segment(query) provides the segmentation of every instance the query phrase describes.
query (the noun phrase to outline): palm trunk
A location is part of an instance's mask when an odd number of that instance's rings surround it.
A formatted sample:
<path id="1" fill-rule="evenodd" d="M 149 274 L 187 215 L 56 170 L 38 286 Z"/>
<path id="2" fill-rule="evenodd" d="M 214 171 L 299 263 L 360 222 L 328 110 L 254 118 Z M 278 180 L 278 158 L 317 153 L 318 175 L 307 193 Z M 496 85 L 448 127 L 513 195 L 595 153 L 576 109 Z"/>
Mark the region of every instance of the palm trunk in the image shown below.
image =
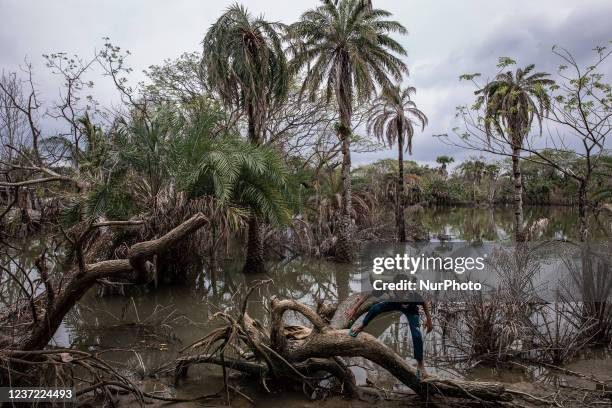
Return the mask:
<path id="1" fill-rule="evenodd" d="M 336 68 L 336 76 L 335 93 L 339 111 L 340 123 L 338 131 L 340 139 L 342 143 L 342 152 L 343 158 L 341 170 L 341 176 L 343 188 L 342 197 L 343 204 L 338 231 L 338 238 L 335 250 L 336 261 L 349 263 L 354 260 L 355 255 L 354 244 L 352 234 L 353 227 L 351 218 L 352 214 L 352 206 L 351 165 L 350 147 L 351 135 L 352 93 L 351 91 L 350 64 L 347 53 L 342 53 L 339 64 Z"/>
<path id="2" fill-rule="evenodd" d="M 339 131 L 342 141 L 342 150 L 343 158 L 341 170 L 341 176 L 343 188 L 342 195 L 343 206 L 338 231 L 338 239 L 336 244 L 335 257 L 338 262 L 351 262 L 354 257 L 354 252 L 352 238 L 352 222 L 351 218 L 352 208 L 352 190 L 350 174 L 351 163 L 350 150 L 350 129 L 345 127 L 343 120 Z"/>
<path id="3" fill-rule="evenodd" d="M 249 220 L 248 236 L 247 241 L 247 254 L 243 271 L 246 273 L 262 273 L 265 271 L 264 264 L 264 248 L 261 233 L 260 223 L 257 216 L 252 216 Z"/>
<path id="4" fill-rule="evenodd" d="M 354 258 L 354 250 L 352 236 L 352 222 L 351 218 L 352 210 L 352 189 L 350 171 L 351 167 L 350 144 L 350 115 L 342 113 L 345 109 L 341 109 L 341 119 L 339 133 L 339 137 L 342 142 L 342 152 L 343 158 L 341 170 L 341 176 L 343 188 L 342 195 L 342 208 L 341 217 L 338 228 L 338 238 L 335 250 L 335 257 L 338 262 L 351 262 Z"/>
<path id="5" fill-rule="evenodd" d="M 248 224 L 247 250 L 245 264 L 243 270 L 246 273 L 259 273 L 264 272 L 265 268 L 264 263 L 264 248 L 261 234 L 260 221 L 258 216 L 254 214 L 250 216 Z M 255 113 L 252 104 L 248 104 L 247 108 L 248 124 L 248 137 L 251 143 L 258 145 L 261 141 L 255 125 Z"/>
<path id="6" fill-rule="evenodd" d="M 515 192 L 515 238 L 516 242 L 521 242 L 525 241 L 525 238 L 523 225 L 524 221 L 522 192 L 523 188 L 520 166 L 520 147 L 517 143 L 513 143 L 512 150 L 512 163 Z"/>
<path id="7" fill-rule="evenodd" d="M 403 147 L 403 141 L 401 124 L 398 130 L 398 163 L 399 171 L 397 183 L 396 216 L 397 234 L 399 242 L 406 242 L 406 233 L 404 212 L 405 202 L 404 172 Z"/>

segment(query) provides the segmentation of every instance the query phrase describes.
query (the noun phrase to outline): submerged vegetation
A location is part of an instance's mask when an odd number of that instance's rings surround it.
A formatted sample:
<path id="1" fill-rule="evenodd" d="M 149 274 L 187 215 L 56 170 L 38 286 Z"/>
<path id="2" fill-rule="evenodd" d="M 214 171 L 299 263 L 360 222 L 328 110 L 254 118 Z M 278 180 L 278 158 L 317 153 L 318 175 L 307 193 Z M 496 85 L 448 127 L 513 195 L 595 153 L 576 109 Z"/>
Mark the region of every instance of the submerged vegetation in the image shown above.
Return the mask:
<path id="1" fill-rule="evenodd" d="M 413 153 L 413 141 L 428 126 L 428 118 L 416 102 L 416 88 L 407 84 L 406 52 L 395 36 L 407 31 L 390 13 L 362 0 L 323 1 L 290 25 L 266 21 L 239 5 L 229 7 L 203 35 L 203 49 L 149 68 L 145 82 L 130 86 L 129 52 L 107 41 L 89 61 L 62 53 L 45 55 L 46 65 L 64 83 L 59 99 L 43 104 L 31 65 L 25 68 L 25 76 L 3 72 L 0 86 L 0 383 L 38 386 L 78 385 L 79 395 L 110 401 L 119 388 L 133 393 L 141 404 L 148 399 L 178 400 L 144 392 L 131 380 L 102 360 L 99 352 L 51 348 L 52 338 L 81 299 L 95 287 L 100 295 L 134 293 L 139 285 L 155 291 L 160 284 L 185 280 L 189 271 L 217 274 L 222 259 L 239 260 L 246 276 L 275 276 L 275 265 L 309 257 L 333 259 L 338 270 L 357 259 L 360 249 L 368 242 L 440 241 L 440 247 L 453 238 L 446 230 L 432 231 L 436 220 L 423 216 L 423 208 L 507 206 L 513 213 L 514 246 L 496 251 L 489 270 L 502 284 L 488 293 L 434 306 L 441 336 L 457 350 L 452 357 L 462 363 L 502 365 L 514 360 L 558 367 L 587 347 L 612 345 L 612 280 L 609 241 L 612 188 L 612 157 L 606 143 L 611 127 L 612 90 L 603 73 L 611 50 L 596 47 L 594 63 L 583 69 L 566 49 L 553 49 L 563 63 L 557 76 L 535 71 L 534 65 L 509 71 L 515 61 L 502 57 L 493 81 L 479 85 L 479 74 L 461 75 L 476 84 L 476 103 L 457 108 L 462 126 L 434 139 L 478 152 L 467 160 L 442 154 L 430 165 L 404 159 L 404 152 Z M 385 344 L 366 333 L 355 339 L 345 333 L 350 324 L 347 311 L 355 300 L 347 274 L 336 273 L 332 299 L 318 283 L 315 303 L 285 299 L 268 299 L 265 324 L 249 316 L 249 297 L 274 282 L 247 280 L 243 288 L 227 281 L 225 303 L 212 317 L 220 324 L 153 374 L 181 379 L 194 364 L 210 363 L 222 366 L 226 399 L 229 403 L 228 367 L 265 380 L 283 378 L 315 395 L 323 389 L 359 397 L 376 393 L 376 387 L 358 387 L 348 359 L 361 358 L 377 364 L 422 397 L 451 405 L 449 398 L 503 404 L 515 397 L 547 404 L 554 401 L 507 389 L 503 384 L 434 378 L 423 381 L 412 366 Z M 542 237 L 573 241 L 562 262 L 576 279 L 571 285 L 557 288 L 555 301 L 539 300 L 532 283 L 551 244 L 537 242 Z M 523 212 L 526 205 L 577 207 L 576 241 L 558 235 L 554 218 L 541 218 L 529 224 Z M 89 92 L 94 88 L 89 76 L 101 71 L 113 83 L 121 104 L 104 108 Z M 498 238 L 495 222 L 466 228 L 465 238 L 473 247 Z M 147 333 L 163 327 L 162 338 L 170 338 L 172 318 L 159 317 L 166 305 L 135 325 Z M 352 167 L 351 153 L 381 150 L 397 146 L 397 157 Z M 309 325 L 288 325 L 288 312 L 299 314 Z M 542 148 L 538 136 L 556 140 Z M 592 402 L 601 395 L 592 393 L 582 401 Z M 573 393 L 565 399 L 573 404 L 579 400 Z M 233 387 L 231 392 L 249 398 Z"/>

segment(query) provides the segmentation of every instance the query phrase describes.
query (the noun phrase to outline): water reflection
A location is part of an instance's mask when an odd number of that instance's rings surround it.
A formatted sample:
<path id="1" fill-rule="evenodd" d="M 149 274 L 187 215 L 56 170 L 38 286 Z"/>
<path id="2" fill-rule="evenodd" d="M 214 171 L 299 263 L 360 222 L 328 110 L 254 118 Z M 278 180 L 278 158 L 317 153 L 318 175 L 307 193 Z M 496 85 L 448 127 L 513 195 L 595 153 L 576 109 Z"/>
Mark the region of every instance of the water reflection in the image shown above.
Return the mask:
<path id="1" fill-rule="evenodd" d="M 511 243 L 513 218 L 509 209 L 436 208 L 424 210 L 422 220 L 433 238 L 430 242 L 407 244 L 371 243 L 363 249 L 359 263 L 348 265 L 332 263 L 324 259 L 298 258 L 270 265 L 264 277 L 241 274 L 242 261 L 238 259 L 226 260 L 213 270 L 204 269 L 181 284 L 133 288 L 129 297 L 114 295 L 97 297 L 95 291 L 89 292 L 67 317 L 53 340 L 57 345 L 91 349 L 118 348 L 107 356 L 130 372 L 143 373 L 175 358 L 179 350 L 204 336 L 218 324 L 210 318 L 218 311 L 232 309 L 237 303 L 235 295 L 239 288 L 252 287 L 254 280 L 273 279 L 273 284 L 258 287 L 251 297 L 248 307 L 249 314 L 265 327 L 269 324 L 266 303 L 273 296 L 292 299 L 311 305 L 318 299 L 331 304 L 363 290 L 365 278 L 371 273 L 373 257 L 390 256 L 407 251 L 414 253 L 437 253 L 446 256 L 478 256 L 492 253 L 498 242 Z M 432 372 L 449 376 L 484 379 L 500 373 L 473 367 L 471 363 L 459 359 L 449 364 L 458 354 L 449 342 L 442 319 L 437 319 L 435 331 L 425 337 L 425 355 Z M 548 218 L 549 222 L 540 239 L 577 239 L 576 213 L 571 208 L 526 208 L 525 214 L 528 224 L 540 218 Z M 368 331 L 407 359 L 412 359 L 412 345 L 406 321 L 397 315 L 386 315 L 368 325 Z M 541 268 L 533 283 L 536 288 L 547 282 L 558 282 L 562 271 L 569 272 L 572 264 L 558 247 L 542 246 L 535 256 Z M 362 360 L 363 368 L 355 368 L 357 378 L 364 383 L 366 374 L 380 373 L 379 384 L 395 384 L 394 379 Z M 32 241 L 32 253 L 13 254 L 25 269 L 32 269 L 38 243 Z M 0 295 L 7 303 L 19 292 L 14 286 L 4 285 Z M 532 370 L 508 378 L 522 381 L 542 373 Z M 592 236 L 606 237 L 608 232 L 596 225 Z M 595 277 L 610 281 L 610 273 L 600 270 Z M 551 284 L 546 300 L 553 301 L 556 286 Z M 286 317 L 294 324 L 306 323 L 290 313 Z M 585 264 L 580 256 L 569 255 L 583 269 Z M 0 260 L 5 264 L 14 262 L 5 257 Z M 497 281 L 491 278 L 487 283 L 494 287 Z M 202 367 L 204 373 L 213 369 Z M 602 281 L 596 280 L 599 289 Z M 577 290 L 568 286 L 567 291 Z"/>
<path id="2" fill-rule="evenodd" d="M 264 305 L 273 296 L 294 299 L 313 306 L 317 299 L 335 303 L 340 297 L 363 291 L 363 279 L 370 274 L 373 258 L 408 251 L 425 251 L 438 250 L 448 254 L 472 255 L 494 250 L 496 246 L 491 243 L 480 244 L 431 242 L 413 245 L 372 243 L 363 249 L 360 261 L 354 265 L 340 265 L 320 259 L 297 258 L 289 262 L 272 265 L 265 276 L 242 275 L 240 262 L 226 264 L 216 272 L 214 281 L 206 270 L 196 278 L 197 285 L 162 286 L 156 289 L 142 289 L 131 297 L 115 296 L 98 297 L 93 293 L 88 294 L 66 320 L 55 340 L 61 345 L 70 345 L 81 348 L 137 348 L 139 355 L 137 359 L 132 352 L 116 352 L 112 358 L 128 363 L 130 370 L 143 371 L 142 364 L 149 370 L 174 358 L 179 350 L 202 337 L 216 326 L 216 321 L 208 321 L 217 311 L 233 309 L 238 302 L 234 295 L 237 289 L 252 286 L 255 279 L 272 279 L 274 283 L 258 287 L 253 294 L 248 306 L 249 314 L 267 327 L 269 314 Z M 438 315 L 433 318 L 437 326 L 433 332 L 425 337 L 425 355 L 432 372 L 452 377 L 472 376 L 479 379 L 487 373 L 499 377 L 500 373 L 473 368 L 473 362 L 467 361 L 455 345 L 448 343 L 449 335 L 441 324 L 445 319 Z M 407 324 L 403 317 L 391 314 L 377 319 L 369 325 L 367 331 L 407 359 L 412 360 L 412 345 Z M 542 245 L 531 259 L 542 266 L 531 283 L 534 288 L 545 288 L 538 292 L 540 298 L 552 301 L 555 291 L 548 288 L 557 288 L 564 263 L 561 252 Z M 516 379 L 521 381 L 540 372 L 531 371 L 529 375 L 513 372 L 506 380 Z M 288 313 L 289 324 L 305 324 L 299 317 Z M 434 295 L 434 302 L 440 304 L 436 313 L 444 313 L 444 300 Z M 386 373 L 380 373 L 379 381 L 388 381 L 388 386 L 395 383 Z M 471 341 L 465 336 L 471 332 L 466 327 L 459 330 L 465 342 Z M 357 368 L 356 375 L 365 381 L 366 370 Z M 494 286 L 498 280 L 490 275 L 489 285 Z M 519 261 L 526 262 L 525 256 L 518 256 Z M 360 365 L 369 366 L 369 362 L 361 361 Z M 371 378 L 375 371 L 367 371 Z"/>
<path id="3" fill-rule="evenodd" d="M 490 208 L 455 207 L 446 207 L 428 208 L 422 215 L 422 222 L 434 238 L 439 236 L 471 242 L 494 241 L 502 241 L 512 237 L 513 225 L 514 221 L 512 208 L 508 206 L 498 206 Z M 542 240 L 561 239 L 579 240 L 577 209 L 570 207 L 543 207 L 529 206 L 524 209 L 525 222 L 528 226 L 541 219 L 548 219 L 547 225 L 537 238 Z M 590 220 L 592 239 L 609 238 L 610 225 L 603 225 L 601 220 L 591 214 Z"/>

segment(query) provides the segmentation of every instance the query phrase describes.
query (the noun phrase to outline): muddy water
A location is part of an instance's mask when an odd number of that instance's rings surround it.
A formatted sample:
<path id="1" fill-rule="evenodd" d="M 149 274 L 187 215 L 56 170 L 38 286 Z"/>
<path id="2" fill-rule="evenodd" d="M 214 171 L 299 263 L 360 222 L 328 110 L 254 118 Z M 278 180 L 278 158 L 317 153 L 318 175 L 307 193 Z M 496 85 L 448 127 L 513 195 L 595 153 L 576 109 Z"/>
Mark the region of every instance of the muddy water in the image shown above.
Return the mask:
<path id="1" fill-rule="evenodd" d="M 242 262 L 228 254 L 217 270 L 204 270 L 180 284 L 130 290 L 130 295 L 97 297 L 95 291 L 90 292 L 67 317 L 54 339 L 54 344 L 89 350 L 116 349 L 105 354 L 120 370 L 141 381 L 144 387 L 153 390 L 166 390 L 177 397 L 192 397 L 219 391 L 222 381 L 219 368 L 203 365 L 192 369 L 188 378 L 174 387 L 165 380 L 150 379 L 149 375 L 159 367 L 175 358 L 180 350 L 208 334 L 218 323 L 210 319 L 218 311 L 230 309 L 237 303 L 232 294 L 260 279 L 272 279 L 275 283 L 257 289 L 251 297 L 248 306 L 249 314 L 266 325 L 269 317 L 264 304 L 273 296 L 294 299 L 312 306 L 315 299 L 335 302 L 363 289 L 363 278 L 371 269 L 373 258 L 408 251 L 422 251 L 446 245 L 440 238 L 466 250 L 480 252 L 489 252 L 491 243 L 509 240 L 513 223 L 511 210 L 502 208 L 492 209 L 446 208 L 442 209 L 427 209 L 419 215 L 433 239 L 429 244 L 407 245 L 372 243 L 363 248 L 360 261 L 352 265 L 341 265 L 321 259 L 299 258 L 272 263 L 264 276 L 245 276 L 240 271 Z M 439 326 L 425 338 L 425 357 L 431 372 L 444 377 L 500 381 L 515 384 L 532 382 L 536 379 L 560 378 L 553 373 L 534 366 L 519 366 L 500 369 L 472 367 L 471 363 L 448 363 L 453 352 L 444 347 Z M 366 330 L 412 362 L 412 345 L 406 320 L 392 315 L 377 319 Z M 547 217 L 550 221 L 540 238 L 561 238 L 576 239 L 577 222 L 575 212 L 567 208 L 528 208 L 525 215 L 530 222 Z M 359 383 L 373 381 L 378 386 L 403 390 L 391 376 L 366 361 L 357 361 L 353 370 Z M 267 406 L 301 405 L 305 400 L 302 394 L 267 395 L 255 384 L 246 384 L 250 394 Z M 576 364 L 612 369 L 610 354 L 585 352 L 576 360 Z M 609 226 L 599 224 L 595 221 L 594 235 L 608 241 Z M 559 259 L 549 252 L 547 265 L 559 265 Z M 287 315 L 295 323 L 303 323 L 298 317 Z"/>

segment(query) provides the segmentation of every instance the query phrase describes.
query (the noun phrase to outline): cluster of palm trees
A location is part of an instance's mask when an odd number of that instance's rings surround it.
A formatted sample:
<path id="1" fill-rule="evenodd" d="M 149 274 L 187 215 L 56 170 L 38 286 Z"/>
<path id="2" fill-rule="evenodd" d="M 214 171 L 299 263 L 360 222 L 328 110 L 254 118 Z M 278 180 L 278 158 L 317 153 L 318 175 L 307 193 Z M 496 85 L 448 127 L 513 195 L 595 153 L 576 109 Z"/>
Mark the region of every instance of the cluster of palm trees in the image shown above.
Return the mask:
<path id="1" fill-rule="evenodd" d="M 340 173 L 330 167 L 329 175 L 340 178 L 329 183 L 329 211 L 320 211 L 325 202 L 319 196 L 320 188 L 315 187 L 318 224 L 325 218 L 334 220 L 325 228 L 313 228 L 328 237 L 337 261 L 350 262 L 356 257 L 356 228 L 373 205 L 353 192 L 351 168 L 351 143 L 359 138 L 353 133 L 366 106 L 367 131 L 389 147 L 397 146 L 398 156 L 393 197 L 397 240 L 406 242 L 405 185 L 411 177 L 404 174 L 404 152 L 411 154 L 416 128 L 424 129 L 429 120 L 412 99 L 416 88 L 401 86 L 407 72 L 404 47 L 392 36 L 407 32 L 403 26 L 390 18 L 391 14 L 363 0 L 324 0 L 319 6 L 303 13 L 297 22 L 287 25 L 252 16 L 244 6 L 236 5 L 229 7 L 207 31 L 203 41 L 202 59 L 196 63 L 204 95 L 193 95 L 179 102 L 143 98 L 144 102 L 133 104 L 128 118 L 120 117 L 107 129 L 95 126 L 87 115 L 76 127 L 87 140 L 80 147 L 61 137 L 47 139 L 48 145 L 65 152 L 81 188 L 70 194 L 66 217 L 74 222 L 99 218 L 123 219 L 142 213 L 153 214 L 148 232 L 154 236 L 165 232 L 181 219 L 204 207 L 211 209 L 211 231 L 208 241 L 212 258 L 220 240 L 214 236 L 230 236 L 220 232 L 226 225 L 248 225 L 245 272 L 262 272 L 264 268 L 264 235 L 267 225 L 287 221 L 300 199 L 293 199 L 301 184 L 286 168 L 292 158 L 282 157 L 269 134 L 269 125 L 282 110 L 296 105 L 287 101 L 296 95 L 301 102 L 324 101 L 336 120 L 334 128 L 342 157 Z M 545 88 L 552 83 L 543 73 L 532 73 L 533 65 L 517 72 L 500 73 L 494 81 L 477 91 L 477 103 L 485 107 L 485 126 L 488 135 L 501 136 L 512 147 L 516 193 L 517 239 L 522 235 L 522 183 L 518 162 L 523 141 L 534 119 L 541 121 L 550 107 L 550 99 Z M 247 141 L 237 135 L 237 118 L 244 119 Z M 452 158 L 439 157 L 444 174 Z"/>
<path id="2" fill-rule="evenodd" d="M 312 99 L 323 98 L 337 107 L 338 120 L 336 128 L 342 151 L 342 211 L 338 226 L 335 256 L 338 261 L 349 262 L 354 259 L 351 177 L 352 116 L 355 104 L 370 101 L 378 94 L 369 127 L 377 137 L 391 145 L 398 144 L 401 164 L 404 147 L 411 151 L 415 120 L 424 127 L 428 120 L 410 98 L 414 91 L 411 87 L 403 89 L 398 85 L 408 70 L 401 57 L 407 54 L 402 45 L 391 37 L 393 33 L 403 34 L 407 31 L 400 23 L 389 19 L 389 11 L 373 8 L 371 2 L 360 0 L 325 1 L 321 5 L 304 13 L 298 21 L 288 26 L 252 17 L 244 7 L 237 5 L 230 7 L 209 29 L 204 39 L 203 65 L 211 87 L 225 104 L 240 110 L 246 115 L 249 140 L 255 144 L 264 143 L 262 130 L 271 107 L 284 102 L 290 84 L 300 81 L 300 94 Z M 261 220 L 254 214 L 249 224 L 249 241 L 245 271 L 263 271 L 263 249 L 259 229 Z M 406 237 L 403 216 L 403 174 L 401 165 L 398 177 L 397 214 L 398 238 L 403 241 Z"/>

